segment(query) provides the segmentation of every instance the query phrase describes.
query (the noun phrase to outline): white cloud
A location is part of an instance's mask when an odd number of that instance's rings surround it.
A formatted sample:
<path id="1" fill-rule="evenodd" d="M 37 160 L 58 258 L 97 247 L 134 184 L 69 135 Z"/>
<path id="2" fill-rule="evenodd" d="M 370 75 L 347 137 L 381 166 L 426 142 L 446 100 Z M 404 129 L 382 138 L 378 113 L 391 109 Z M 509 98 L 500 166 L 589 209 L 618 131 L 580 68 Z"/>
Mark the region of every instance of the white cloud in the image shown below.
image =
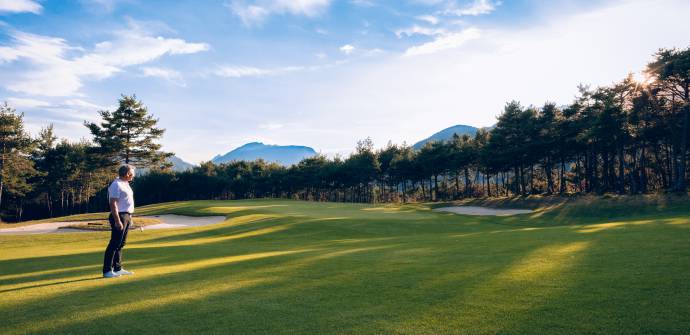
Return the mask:
<path id="1" fill-rule="evenodd" d="M 415 46 L 407 49 L 404 55 L 407 56 L 412 56 L 437 53 L 438 52 L 457 48 L 472 40 L 478 39 L 481 34 L 479 29 L 475 28 L 468 28 L 459 32 L 444 34 L 438 37 L 434 41 Z"/>
<path id="2" fill-rule="evenodd" d="M 430 15 L 424 15 L 416 17 L 416 19 L 427 22 L 428 23 L 434 25 L 438 24 L 440 22 L 438 18 L 436 16 Z"/>
<path id="3" fill-rule="evenodd" d="M 52 106 L 50 102 L 39 100 L 27 98 L 20 98 L 10 97 L 6 99 L 6 100 L 9 105 L 13 108 L 17 109 L 28 108 L 36 108 L 47 107 Z"/>
<path id="4" fill-rule="evenodd" d="M 420 26 L 416 24 L 407 28 L 396 30 L 395 33 L 398 38 L 402 38 L 403 36 L 424 35 L 429 36 L 433 36 L 447 34 L 447 30 L 442 28 L 432 28 Z"/>
<path id="5" fill-rule="evenodd" d="M 233 0 L 230 4 L 226 5 L 232 12 L 240 18 L 245 25 L 249 26 L 262 23 L 268 16 L 275 14 L 282 14 L 301 15 L 309 17 L 314 17 L 320 15 L 330 4 L 331 0 L 257 0 L 253 1 L 239 0 Z"/>
<path id="6" fill-rule="evenodd" d="M 444 11 L 444 14 L 448 15 L 467 16 L 475 16 L 492 13 L 500 3 L 496 1 L 490 0 L 473 0 L 473 2 L 467 5 L 461 6 L 454 2 L 450 3 Z"/>
<path id="7" fill-rule="evenodd" d="M 20 13 L 27 12 L 35 14 L 40 14 L 43 8 L 38 2 L 31 0 L 0 0 L 0 13 Z"/>
<path id="8" fill-rule="evenodd" d="M 91 51 L 78 47 L 70 46 L 64 39 L 20 32 L 12 33 L 13 45 L 0 47 L 0 63 L 8 63 L 23 59 L 31 65 L 26 71 L 22 71 L 16 80 L 5 83 L 6 88 L 12 91 L 34 95 L 53 96 L 63 96 L 78 95 L 84 79 L 105 79 L 129 66 L 147 63 L 166 55 L 190 54 L 208 50 L 209 46 L 204 43 L 190 43 L 180 39 L 155 36 L 136 29 L 113 32 L 116 39 L 97 43 Z"/>
<path id="9" fill-rule="evenodd" d="M 268 76 L 281 75 L 304 70 L 308 68 L 298 66 L 294 66 L 275 68 L 262 68 L 247 66 L 243 66 L 225 65 L 217 68 L 213 73 L 218 76 L 230 78 L 257 77 L 263 77 Z"/>
<path id="10" fill-rule="evenodd" d="M 261 114 L 261 108 L 272 111 L 286 105 L 299 112 L 300 120 L 308 120 L 310 128 L 328 129 L 336 125 L 345 132 L 336 136 L 319 137 L 315 142 L 313 134 L 281 135 L 284 130 L 277 131 L 273 138 L 282 143 L 289 141 L 322 148 L 354 147 L 356 140 L 372 135 L 375 145 L 383 146 L 388 141 L 413 143 L 445 127 L 460 124 L 487 126 L 494 124 L 506 102 L 515 99 L 526 105 L 553 101 L 559 104 L 571 103 L 577 91 L 577 84 L 606 85 L 624 78 L 628 72 L 642 70 L 656 50 L 663 47 L 687 47 L 690 34 L 690 21 L 683 19 L 690 10 L 690 2 L 682 0 L 654 2 L 639 0 L 592 8 L 587 11 L 547 13 L 547 19 L 534 20 L 532 26 L 482 26 L 481 38 L 457 48 L 420 57 L 387 57 L 364 63 L 352 63 L 334 75 L 319 81 L 318 87 L 309 86 L 309 91 L 298 85 L 282 96 L 270 95 L 265 100 L 274 100 L 274 105 L 256 107 L 255 114 Z"/>
<path id="11" fill-rule="evenodd" d="M 238 2 L 234 2 L 229 6 L 235 15 L 239 16 L 241 20 L 245 25 L 249 26 L 254 24 L 258 24 L 264 21 L 265 18 L 270 15 L 271 12 L 267 9 L 263 7 L 254 5 L 246 5 Z"/>
<path id="12" fill-rule="evenodd" d="M 20 111 L 25 112 L 25 119 L 27 131 L 33 134 L 37 134 L 40 130 L 49 124 L 53 124 L 57 135 L 68 139 L 74 141 L 89 137 L 89 132 L 83 124 L 84 120 L 92 122 L 98 122 L 100 118 L 97 111 L 102 110 L 114 110 L 117 106 L 105 106 L 80 99 L 71 99 L 60 101 L 54 99 L 46 101 L 42 100 L 19 98 L 9 98 L 8 101 L 13 107 L 16 106 Z"/>
<path id="13" fill-rule="evenodd" d="M 342 52 L 347 55 L 352 54 L 355 50 L 356 48 L 353 46 L 349 44 L 347 44 L 342 46 L 338 49 Z"/>
<path id="14" fill-rule="evenodd" d="M 136 0 L 81 0 L 79 1 L 91 8 L 96 9 L 101 9 L 107 12 L 112 12 L 118 4 L 128 2 L 138 1 Z"/>
<path id="15" fill-rule="evenodd" d="M 116 106 L 106 106 L 100 105 L 79 99 L 70 99 L 65 101 L 64 100 L 64 105 L 82 110 L 89 110 L 93 111 L 106 110 L 111 110 L 116 108 Z"/>
<path id="16" fill-rule="evenodd" d="M 376 5 L 374 1 L 372 0 L 350 0 L 350 3 L 356 6 L 365 7 L 372 7 Z"/>
<path id="17" fill-rule="evenodd" d="M 153 77 L 160 78 L 180 86 L 185 86 L 182 75 L 179 71 L 173 69 L 160 67 L 142 67 L 143 76 L 148 77 Z"/>
<path id="18" fill-rule="evenodd" d="M 285 126 L 284 124 L 272 123 L 264 123 L 266 124 L 261 124 L 258 126 L 260 129 L 271 130 L 275 130 L 283 128 Z"/>

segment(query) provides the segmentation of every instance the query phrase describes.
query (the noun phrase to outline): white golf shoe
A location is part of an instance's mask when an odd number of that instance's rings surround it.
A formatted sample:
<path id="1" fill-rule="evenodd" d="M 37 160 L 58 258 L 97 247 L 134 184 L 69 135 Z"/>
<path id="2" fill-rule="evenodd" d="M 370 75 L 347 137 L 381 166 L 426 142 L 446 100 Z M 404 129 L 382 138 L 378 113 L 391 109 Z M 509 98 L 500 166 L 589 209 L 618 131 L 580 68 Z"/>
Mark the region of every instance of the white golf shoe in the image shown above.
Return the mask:
<path id="1" fill-rule="evenodd" d="M 116 278 L 120 276 L 121 275 L 117 273 L 112 271 L 110 271 L 103 274 L 104 279 L 105 278 Z"/>
<path id="2" fill-rule="evenodd" d="M 118 271 L 113 272 L 119 276 L 124 275 L 133 275 L 134 273 L 135 272 L 128 271 L 124 269 L 122 269 Z"/>

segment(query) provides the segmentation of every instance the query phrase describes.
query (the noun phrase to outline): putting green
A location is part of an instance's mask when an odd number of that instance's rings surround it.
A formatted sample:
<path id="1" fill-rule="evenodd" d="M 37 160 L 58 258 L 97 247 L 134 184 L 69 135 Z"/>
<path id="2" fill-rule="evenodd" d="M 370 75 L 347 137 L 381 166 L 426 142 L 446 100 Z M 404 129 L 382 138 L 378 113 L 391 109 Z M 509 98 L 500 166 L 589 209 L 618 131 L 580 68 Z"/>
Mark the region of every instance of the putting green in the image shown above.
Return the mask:
<path id="1" fill-rule="evenodd" d="M 329 334 L 395 333 L 418 334 L 464 333 L 687 333 L 690 325 L 690 208 L 686 203 L 675 207 L 565 206 L 509 217 L 480 217 L 435 212 L 425 205 L 387 206 L 271 200 L 246 201 L 203 201 L 160 204 L 139 209 L 140 214 L 227 215 L 223 224 L 170 230 L 132 231 L 125 249 L 125 267 L 136 272 L 134 276 L 111 279 L 100 278 L 102 253 L 108 238 L 107 232 L 40 235 L 0 235 L 0 334 L 146 333 Z"/>

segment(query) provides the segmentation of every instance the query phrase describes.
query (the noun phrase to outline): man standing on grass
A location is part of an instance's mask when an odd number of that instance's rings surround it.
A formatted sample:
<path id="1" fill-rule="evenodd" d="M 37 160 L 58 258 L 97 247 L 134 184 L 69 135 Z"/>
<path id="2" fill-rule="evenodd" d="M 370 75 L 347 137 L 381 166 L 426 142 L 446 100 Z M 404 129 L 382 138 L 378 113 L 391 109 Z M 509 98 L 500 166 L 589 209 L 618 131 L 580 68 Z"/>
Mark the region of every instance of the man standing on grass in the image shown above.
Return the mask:
<path id="1" fill-rule="evenodd" d="M 130 165 L 124 165 L 119 168 L 118 173 L 119 177 L 114 180 L 110 185 L 108 189 L 108 193 L 110 209 L 109 221 L 111 228 L 111 237 L 105 252 L 104 260 L 103 273 L 103 278 L 114 278 L 123 275 L 132 275 L 133 273 L 122 268 L 122 249 L 125 244 L 128 230 L 132 224 L 132 214 L 134 210 L 134 203 L 133 192 L 129 184 L 134 177 L 134 167 Z"/>

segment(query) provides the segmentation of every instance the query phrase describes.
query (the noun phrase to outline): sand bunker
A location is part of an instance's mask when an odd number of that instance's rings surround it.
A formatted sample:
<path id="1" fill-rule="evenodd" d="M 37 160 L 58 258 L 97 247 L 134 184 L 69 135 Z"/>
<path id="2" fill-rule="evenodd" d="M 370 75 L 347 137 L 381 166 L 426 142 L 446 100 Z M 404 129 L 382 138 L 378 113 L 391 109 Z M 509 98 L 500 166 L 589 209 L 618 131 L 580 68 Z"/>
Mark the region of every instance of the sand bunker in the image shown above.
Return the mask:
<path id="1" fill-rule="evenodd" d="M 449 212 L 457 214 L 473 215 L 482 216 L 507 216 L 519 214 L 523 214 L 532 213 L 534 210 L 518 209 L 498 209 L 485 207 L 473 206 L 457 206 L 453 207 L 447 207 L 434 209 L 434 211 L 443 212 Z"/>
<path id="2" fill-rule="evenodd" d="M 143 216 L 150 218 L 155 218 L 163 222 L 159 224 L 149 225 L 143 228 L 144 230 L 157 229 L 180 228 L 185 227 L 192 227 L 203 226 L 220 223 L 225 220 L 225 216 L 213 216 L 195 217 L 179 215 L 167 214 L 169 215 Z"/>
<path id="3" fill-rule="evenodd" d="M 146 226 L 143 230 L 177 228 L 203 226 L 220 223 L 225 220 L 225 216 L 213 216 L 197 217 L 177 215 L 171 215 L 146 216 L 142 216 L 143 219 L 147 217 L 159 219 L 163 223 Z M 63 227 L 81 223 L 72 221 L 73 222 L 61 222 L 45 223 L 26 226 L 21 227 L 0 229 L 0 235 L 27 234 L 65 233 L 74 232 L 94 232 L 93 230 L 71 229 L 67 228 L 59 229 Z M 138 218 L 135 215 L 134 220 Z"/>

